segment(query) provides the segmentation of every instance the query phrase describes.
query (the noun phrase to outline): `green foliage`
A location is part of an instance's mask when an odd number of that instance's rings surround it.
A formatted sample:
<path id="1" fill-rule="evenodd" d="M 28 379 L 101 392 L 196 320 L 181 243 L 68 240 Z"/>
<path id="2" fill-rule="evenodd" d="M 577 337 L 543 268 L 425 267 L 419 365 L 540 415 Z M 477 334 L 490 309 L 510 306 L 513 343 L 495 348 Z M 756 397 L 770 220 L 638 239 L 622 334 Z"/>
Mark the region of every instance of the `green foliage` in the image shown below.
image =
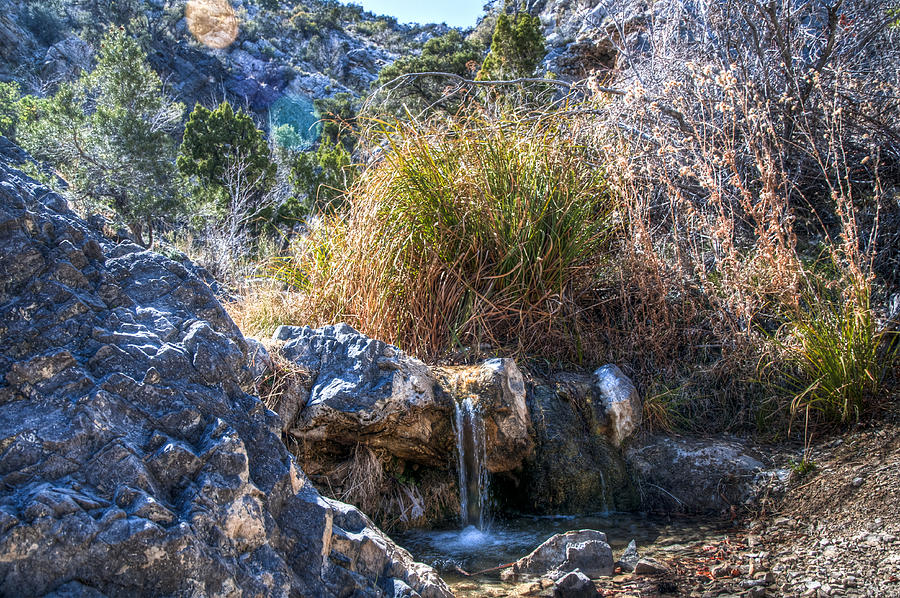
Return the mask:
<path id="1" fill-rule="evenodd" d="M 22 7 L 21 20 L 22 24 L 29 30 L 42 45 L 49 46 L 60 40 L 60 33 L 63 29 L 62 24 L 62 7 L 58 0 L 35 0 Z"/>
<path id="2" fill-rule="evenodd" d="M 334 210 L 340 206 L 339 200 L 354 179 L 357 171 L 352 165 L 352 155 L 358 140 L 352 131 L 355 124 L 356 114 L 350 94 L 342 93 L 328 98 L 319 98 L 314 101 L 315 111 L 320 116 L 321 134 L 316 150 L 301 152 L 287 152 L 283 159 L 288 162 L 290 170 L 289 179 L 295 191 L 299 196 L 297 201 L 283 206 L 279 213 L 279 220 L 297 219 L 308 214 Z M 282 148 L 290 148 L 295 146 L 280 144 Z"/>
<path id="3" fill-rule="evenodd" d="M 789 320 L 790 338 L 781 344 L 787 359 L 779 365 L 786 388 L 792 395 L 790 406 L 791 415 L 815 415 L 828 423 L 847 423 L 858 419 L 883 389 L 883 382 L 886 372 L 896 360 L 896 349 L 890 347 L 889 339 L 880 331 L 869 303 L 869 287 L 864 284 L 851 285 L 849 298 L 821 289 L 807 297 L 805 303 Z"/>
<path id="4" fill-rule="evenodd" d="M 533 76 L 539 64 L 546 54 L 545 42 L 541 29 L 540 19 L 525 12 L 516 11 L 513 16 L 503 13 L 498 16 L 492 38 L 490 51 L 476 78 L 480 80 L 505 80 Z"/>
<path id="5" fill-rule="evenodd" d="M 290 174 L 290 180 L 295 190 L 307 198 L 302 203 L 301 213 L 308 214 L 332 210 L 338 207 L 338 200 L 353 180 L 355 172 L 351 166 L 351 155 L 343 144 L 331 142 L 324 138 L 315 151 L 297 153 L 293 158 Z"/>
<path id="6" fill-rule="evenodd" d="M 274 181 L 276 167 L 271 157 L 264 133 L 257 128 L 251 116 L 241 110 L 236 113 L 226 100 L 213 111 L 201 105 L 196 105 L 187 123 L 177 161 L 178 170 L 187 177 L 193 177 L 197 194 L 205 200 L 216 202 L 223 210 L 229 199 L 226 189 L 226 176 L 239 160 L 246 167 L 245 178 L 254 194 L 261 195 L 270 189 Z"/>
<path id="7" fill-rule="evenodd" d="M 796 459 L 792 459 L 789 464 L 791 471 L 799 478 L 803 478 L 818 469 L 818 465 L 813 461 L 809 460 L 804 455 L 804 458 L 798 461 Z"/>
<path id="8" fill-rule="evenodd" d="M 601 169 L 586 164 L 584 149 L 574 144 L 562 120 L 534 128 L 523 122 L 498 122 L 469 119 L 456 122 L 450 129 L 401 126 L 385 134 L 391 150 L 351 188 L 348 210 L 338 216 L 338 223 L 313 232 L 292 266 L 297 275 L 288 275 L 285 263 L 280 264 L 281 278 L 305 281 L 310 321 L 318 323 L 353 314 L 353 323 L 370 335 L 396 342 L 420 355 L 439 355 L 458 344 L 477 346 L 485 341 L 511 349 L 544 350 L 546 355 L 576 358 L 579 352 L 579 297 L 596 283 L 608 234 L 612 196 Z"/>
<path id="9" fill-rule="evenodd" d="M 467 78 L 471 77 L 482 57 L 482 52 L 477 46 L 465 39 L 459 31 L 454 29 L 444 35 L 432 38 L 426 42 L 420 55 L 404 57 L 382 69 L 374 86 L 381 87 L 403 75 L 411 73 L 434 72 L 451 73 Z M 404 105 L 415 114 L 439 101 L 439 107 L 452 112 L 458 108 L 459 102 L 453 99 L 442 101 L 448 82 L 444 77 L 415 77 L 404 81 L 393 89 L 384 91 L 383 109 L 388 113 L 402 114 Z"/>
<path id="10" fill-rule="evenodd" d="M 0 134 L 9 138 L 14 139 L 20 111 L 20 88 L 17 82 L 13 81 L 8 83 L 0 82 Z"/>
<path id="11" fill-rule="evenodd" d="M 138 44 L 118 29 L 105 34 L 99 50 L 96 67 L 92 72 L 83 74 L 75 84 L 63 84 L 53 97 L 22 102 L 18 132 L 19 141 L 34 157 L 51 162 L 77 197 L 111 206 L 130 226 L 138 239 L 142 240 L 142 225 L 153 217 L 166 215 L 180 204 L 181 198 L 175 185 L 175 148 L 172 134 L 181 123 L 184 107 L 166 97 L 160 78 L 152 69 Z"/>

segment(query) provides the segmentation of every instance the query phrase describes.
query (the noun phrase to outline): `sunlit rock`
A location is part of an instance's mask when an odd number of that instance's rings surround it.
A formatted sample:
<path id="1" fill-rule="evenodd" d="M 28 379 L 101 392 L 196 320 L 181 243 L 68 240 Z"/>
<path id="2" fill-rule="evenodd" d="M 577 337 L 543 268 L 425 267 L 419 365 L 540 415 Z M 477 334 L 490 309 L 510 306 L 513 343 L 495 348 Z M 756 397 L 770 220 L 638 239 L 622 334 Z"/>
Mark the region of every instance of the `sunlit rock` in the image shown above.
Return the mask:
<path id="1" fill-rule="evenodd" d="M 190 32 L 201 43 L 211 48 L 222 49 L 231 45 L 237 37 L 240 31 L 238 19 L 229 0 L 188 0 L 185 9 L 185 15 Z"/>

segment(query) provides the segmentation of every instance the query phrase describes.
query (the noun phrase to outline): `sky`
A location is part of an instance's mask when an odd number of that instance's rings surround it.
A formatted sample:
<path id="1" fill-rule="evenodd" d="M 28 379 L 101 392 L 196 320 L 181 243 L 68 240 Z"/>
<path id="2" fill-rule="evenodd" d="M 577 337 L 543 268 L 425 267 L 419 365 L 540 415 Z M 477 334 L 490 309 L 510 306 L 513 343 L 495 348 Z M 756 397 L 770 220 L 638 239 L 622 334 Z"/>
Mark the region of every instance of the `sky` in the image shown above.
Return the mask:
<path id="1" fill-rule="evenodd" d="M 396 17 L 399 22 L 436 23 L 444 22 L 450 26 L 467 27 L 474 26 L 477 18 L 482 12 L 486 0 L 350 0 L 355 4 L 360 4 L 367 10 L 376 14 Z"/>

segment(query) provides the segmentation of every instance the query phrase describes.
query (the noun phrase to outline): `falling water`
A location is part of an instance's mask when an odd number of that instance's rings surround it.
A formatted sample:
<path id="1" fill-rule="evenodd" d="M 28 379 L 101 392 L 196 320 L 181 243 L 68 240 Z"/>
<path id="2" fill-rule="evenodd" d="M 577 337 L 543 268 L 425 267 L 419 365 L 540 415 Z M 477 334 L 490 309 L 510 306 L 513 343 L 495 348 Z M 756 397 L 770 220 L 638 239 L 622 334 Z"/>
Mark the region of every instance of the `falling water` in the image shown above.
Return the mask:
<path id="1" fill-rule="evenodd" d="M 456 402 L 455 424 L 457 439 L 458 466 L 461 512 L 461 522 L 463 527 L 476 526 L 479 530 L 483 530 L 487 521 L 487 499 L 488 479 L 485 464 L 486 449 L 484 439 L 484 424 L 480 411 L 471 398 L 467 397 Z"/>

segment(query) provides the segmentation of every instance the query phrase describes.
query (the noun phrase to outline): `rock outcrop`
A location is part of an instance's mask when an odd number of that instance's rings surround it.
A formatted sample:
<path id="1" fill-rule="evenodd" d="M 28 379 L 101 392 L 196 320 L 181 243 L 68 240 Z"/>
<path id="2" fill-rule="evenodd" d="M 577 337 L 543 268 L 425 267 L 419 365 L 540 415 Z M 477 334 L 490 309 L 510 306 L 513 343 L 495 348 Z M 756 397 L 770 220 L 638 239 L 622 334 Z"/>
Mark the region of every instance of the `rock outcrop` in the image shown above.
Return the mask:
<path id="1" fill-rule="evenodd" d="M 669 511 L 678 510 L 689 512 L 716 512 L 751 502 L 764 469 L 763 459 L 738 440 L 687 438 L 656 436 L 626 449 L 626 457 L 629 465 L 635 472 L 641 483 L 645 507 Z"/>
<path id="2" fill-rule="evenodd" d="M 579 513 L 609 510 L 633 510 L 639 507 L 638 493 L 617 443 L 627 438 L 629 426 L 616 426 L 617 422 L 624 424 L 626 418 L 618 419 L 618 407 L 624 415 L 634 395 L 624 392 L 628 385 L 609 384 L 605 393 L 596 376 L 572 373 L 558 373 L 546 379 L 532 379 L 527 385 L 526 399 L 533 427 L 535 450 L 525 461 L 522 470 L 514 475 L 495 477 L 495 484 L 507 507 L 528 512 L 557 513 Z M 624 401 L 611 400 L 616 396 L 627 397 Z"/>
<path id="3" fill-rule="evenodd" d="M 290 433 L 320 454 L 363 443 L 372 448 L 385 450 L 398 459 L 438 467 L 445 467 L 453 445 L 451 423 L 452 406 L 441 392 L 431 371 L 425 364 L 406 355 L 397 348 L 359 333 L 345 323 L 318 329 L 303 327 L 282 326 L 275 332 L 274 339 L 285 342 L 279 351 L 285 358 L 309 372 L 308 398 L 287 426 Z"/>
<path id="4" fill-rule="evenodd" d="M 0 162 L 0 490 L 0 596 L 192 595 L 215 596 L 413 596 L 449 598 L 449 590 L 430 568 L 416 563 L 355 508 L 321 497 L 282 445 L 278 418 L 248 392 L 252 387 L 247 344 L 209 289 L 183 266 L 132 244 L 109 244 L 66 208 L 64 199 Z"/>
<path id="5" fill-rule="evenodd" d="M 321 489 L 359 504 L 378 519 L 402 527 L 435 523 L 458 517 L 459 492 L 456 486 L 457 432 L 454 427 L 456 403 L 468 397 L 483 421 L 486 452 L 485 466 L 490 473 L 499 474 L 520 470 L 533 450 L 532 430 L 523 376 L 512 359 L 491 359 L 479 365 L 432 368 L 392 346 L 361 334 L 345 323 L 321 328 L 281 326 L 272 338 L 274 355 L 303 373 L 272 405 L 282 417 L 282 429 L 298 444 L 297 457 Z"/>

